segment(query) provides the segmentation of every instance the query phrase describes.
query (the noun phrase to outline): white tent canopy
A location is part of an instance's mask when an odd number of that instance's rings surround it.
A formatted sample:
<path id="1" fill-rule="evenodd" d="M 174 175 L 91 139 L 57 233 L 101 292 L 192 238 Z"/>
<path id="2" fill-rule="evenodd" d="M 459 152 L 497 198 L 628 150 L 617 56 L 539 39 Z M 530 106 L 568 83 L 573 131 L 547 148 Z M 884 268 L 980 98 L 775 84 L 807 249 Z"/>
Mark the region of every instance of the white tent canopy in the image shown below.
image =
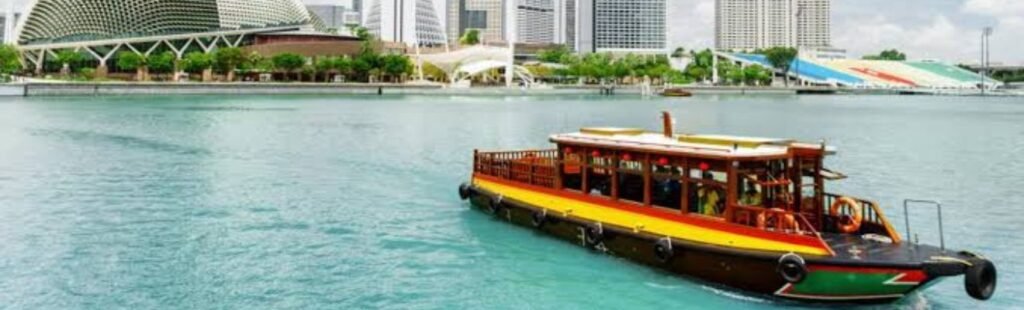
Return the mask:
<path id="1" fill-rule="evenodd" d="M 442 70 L 452 79 L 451 83 L 456 84 L 473 76 L 495 69 L 507 68 L 510 57 L 510 48 L 476 45 L 466 48 L 443 53 L 415 55 L 414 57 L 419 61 L 430 63 Z M 514 66 L 514 74 L 529 84 L 533 84 L 533 77 L 527 69 L 520 66 Z"/>

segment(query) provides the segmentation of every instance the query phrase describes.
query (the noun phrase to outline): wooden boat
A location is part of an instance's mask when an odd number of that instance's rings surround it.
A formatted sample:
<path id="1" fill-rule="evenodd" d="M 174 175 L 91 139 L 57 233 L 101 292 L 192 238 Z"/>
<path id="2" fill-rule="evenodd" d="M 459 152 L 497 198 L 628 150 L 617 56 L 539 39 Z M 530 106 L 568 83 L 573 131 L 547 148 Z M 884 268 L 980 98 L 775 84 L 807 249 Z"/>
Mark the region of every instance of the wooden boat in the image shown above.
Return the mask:
<path id="1" fill-rule="evenodd" d="M 670 97 L 691 97 L 693 94 L 690 92 L 681 88 L 667 88 L 662 91 L 661 95 L 663 96 Z"/>
<path id="2" fill-rule="evenodd" d="M 943 278 L 963 275 L 967 293 L 978 300 L 990 299 L 996 288 L 996 269 L 992 262 L 980 255 L 933 246 L 907 241 L 893 228 L 876 202 L 825 192 L 826 181 L 845 177 L 822 167 L 825 157 L 836 151 L 830 146 L 779 139 L 674 134 L 669 114 L 665 112 L 663 133 L 621 128 L 584 128 L 578 132 L 550 136 L 556 149 L 501 152 L 474 152 L 472 181 L 459 187 L 459 197 L 469 200 L 474 207 L 504 221 L 535 229 L 592 249 L 744 291 L 803 301 L 854 303 L 880 303 L 894 301 Z"/>

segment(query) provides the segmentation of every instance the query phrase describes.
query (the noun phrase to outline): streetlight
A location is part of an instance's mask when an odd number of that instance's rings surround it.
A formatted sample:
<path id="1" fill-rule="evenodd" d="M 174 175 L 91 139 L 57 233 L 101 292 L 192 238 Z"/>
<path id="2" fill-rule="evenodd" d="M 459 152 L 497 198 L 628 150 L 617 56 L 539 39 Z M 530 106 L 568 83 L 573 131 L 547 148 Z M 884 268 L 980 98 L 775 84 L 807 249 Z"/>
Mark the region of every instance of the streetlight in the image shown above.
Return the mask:
<path id="1" fill-rule="evenodd" d="M 989 52 L 989 38 L 993 33 L 993 27 L 984 27 L 982 32 L 981 39 L 981 60 L 980 64 L 981 68 L 981 72 L 980 76 L 981 82 L 980 86 L 981 88 L 981 95 L 984 96 L 985 94 L 986 82 L 986 77 L 988 72 L 989 60 L 990 57 Z"/>

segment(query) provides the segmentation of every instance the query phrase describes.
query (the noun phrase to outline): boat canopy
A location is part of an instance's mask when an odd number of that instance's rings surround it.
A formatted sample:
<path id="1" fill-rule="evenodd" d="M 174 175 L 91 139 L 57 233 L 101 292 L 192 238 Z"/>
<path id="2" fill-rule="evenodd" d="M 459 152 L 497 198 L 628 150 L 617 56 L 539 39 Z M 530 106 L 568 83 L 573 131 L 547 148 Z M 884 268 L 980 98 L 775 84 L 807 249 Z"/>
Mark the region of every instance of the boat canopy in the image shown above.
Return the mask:
<path id="1" fill-rule="evenodd" d="M 550 139 L 553 143 L 569 145 L 580 145 L 616 149 L 627 149 L 651 152 L 704 157 L 724 157 L 740 159 L 747 158 L 786 157 L 796 150 L 809 151 L 819 151 L 824 150 L 825 155 L 834 154 L 836 148 L 820 144 L 803 143 L 788 139 L 731 136 L 727 135 L 667 134 L 650 132 L 641 129 L 629 128 L 601 127 L 582 128 L 579 132 L 552 135 Z"/>

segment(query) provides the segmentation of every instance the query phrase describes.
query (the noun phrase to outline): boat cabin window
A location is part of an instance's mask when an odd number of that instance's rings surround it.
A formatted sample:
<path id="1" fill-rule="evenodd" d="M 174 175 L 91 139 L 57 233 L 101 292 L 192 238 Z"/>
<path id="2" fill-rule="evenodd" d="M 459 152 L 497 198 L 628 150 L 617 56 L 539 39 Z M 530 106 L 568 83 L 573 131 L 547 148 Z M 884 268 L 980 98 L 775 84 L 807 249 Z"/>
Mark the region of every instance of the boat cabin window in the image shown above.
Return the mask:
<path id="1" fill-rule="evenodd" d="M 642 154 L 633 154 L 626 152 L 622 152 L 619 156 L 619 164 L 617 172 L 618 178 L 618 194 L 619 199 L 640 204 L 644 204 L 644 188 L 645 184 L 644 175 L 644 166 Z"/>
<path id="2" fill-rule="evenodd" d="M 562 161 L 561 174 L 562 185 L 564 188 L 578 191 L 582 191 L 582 173 L 583 155 L 582 150 L 578 150 L 571 147 L 561 147 Z"/>
<path id="3" fill-rule="evenodd" d="M 682 186 L 683 168 L 677 160 L 670 159 L 669 157 L 653 156 L 651 160 L 652 172 L 652 180 L 650 184 L 651 201 L 654 206 L 678 210 L 681 208 Z"/>
<path id="4" fill-rule="evenodd" d="M 691 167 L 687 178 L 687 188 L 689 188 L 689 212 L 693 214 L 716 217 L 720 217 L 724 215 L 725 208 L 727 181 L 727 174 L 725 170 L 726 164 L 723 162 L 704 161 L 697 164 L 697 167 Z"/>
<path id="5" fill-rule="evenodd" d="M 587 176 L 587 183 L 591 193 L 598 192 L 602 195 L 611 197 L 612 193 L 612 180 L 614 165 L 614 154 L 607 152 L 603 152 L 599 150 L 593 150 L 589 157 L 589 168 Z"/>

